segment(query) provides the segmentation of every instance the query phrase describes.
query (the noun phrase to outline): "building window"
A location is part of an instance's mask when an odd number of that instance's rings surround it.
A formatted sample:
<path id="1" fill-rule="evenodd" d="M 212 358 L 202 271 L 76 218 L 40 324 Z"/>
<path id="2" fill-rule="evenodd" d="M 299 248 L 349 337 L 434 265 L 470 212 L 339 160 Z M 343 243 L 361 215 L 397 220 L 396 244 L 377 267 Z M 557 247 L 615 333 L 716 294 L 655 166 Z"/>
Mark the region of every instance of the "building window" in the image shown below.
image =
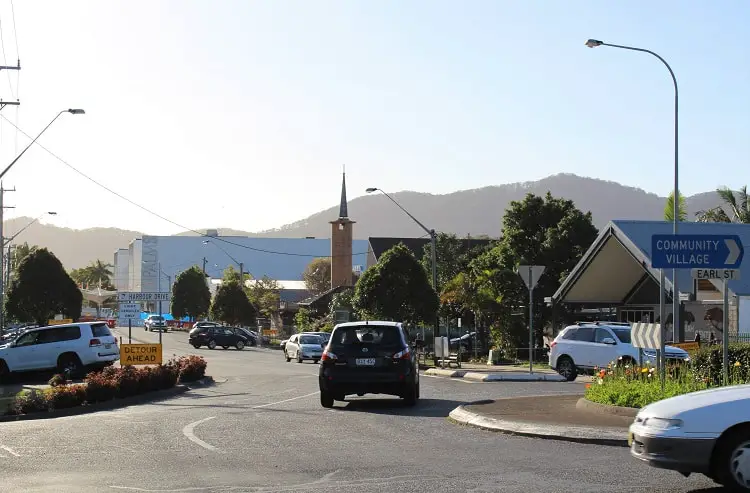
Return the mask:
<path id="1" fill-rule="evenodd" d="M 653 323 L 655 319 L 654 315 L 655 313 L 653 309 L 624 309 L 620 311 L 619 322 L 640 323 Z"/>

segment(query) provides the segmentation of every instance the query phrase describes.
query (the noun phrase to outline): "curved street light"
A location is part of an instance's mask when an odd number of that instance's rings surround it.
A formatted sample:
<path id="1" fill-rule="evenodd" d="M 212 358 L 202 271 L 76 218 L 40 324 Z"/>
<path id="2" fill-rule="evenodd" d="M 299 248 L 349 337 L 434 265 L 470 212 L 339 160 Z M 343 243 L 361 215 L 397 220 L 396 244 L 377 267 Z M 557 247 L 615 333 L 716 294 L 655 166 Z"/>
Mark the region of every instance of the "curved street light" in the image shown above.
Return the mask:
<path id="1" fill-rule="evenodd" d="M 223 248 L 216 243 L 210 240 L 203 240 L 203 245 L 212 244 L 220 250 L 235 263 L 239 266 L 240 274 L 240 284 L 244 289 L 244 263 L 238 261 L 232 256 Z"/>

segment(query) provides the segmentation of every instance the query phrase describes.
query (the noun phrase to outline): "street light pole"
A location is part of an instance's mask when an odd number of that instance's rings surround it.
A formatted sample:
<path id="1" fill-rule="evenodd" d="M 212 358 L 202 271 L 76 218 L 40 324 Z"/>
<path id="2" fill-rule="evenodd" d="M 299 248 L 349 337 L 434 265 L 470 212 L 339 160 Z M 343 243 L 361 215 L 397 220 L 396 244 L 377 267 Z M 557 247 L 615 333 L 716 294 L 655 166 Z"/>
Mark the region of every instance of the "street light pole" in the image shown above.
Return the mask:
<path id="1" fill-rule="evenodd" d="M 411 214 L 386 192 L 378 188 L 372 187 L 366 189 L 366 193 L 372 193 L 378 191 L 384 195 L 397 206 L 409 217 L 427 233 L 429 233 L 431 244 L 432 283 L 436 293 L 438 293 L 437 264 L 436 245 L 436 233 L 434 229 L 429 229 Z M 435 326 L 434 337 L 440 337 L 439 314 L 439 310 L 435 317 Z"/>
<path id="2" fill-rule="evenodd" d="M 162 273 L 160 261 L 157 261 L 157 287 L 159 294 L 159 298 L 161 297 L 161 281 Z M 159 314 L 160 320 L 162 316 L 162 303 L 160 299 L 159 299 L 158 303 L 158 308 Z M 162 333 L 164 329 L 163 326 L 159 331 L 159 344 L 162 345 Z"/>
<path id="3" fill-rule="evenodd" d="M 674 86 L 674 175 L 673 198 L 673 234 L 678 235 L 679 211 L 679 162 L 678 158 L 679 154 L 679 126 L 678 121 L 679 109 L 679 97 L 678 84 L 674 73 L 671 67 L 666 60 L 656 53 L 650 50 L 629 46 L 612 44 L 593 39 L 589 39 L 585 44 L 591 48 L 601 46 L 605 46 L 650 54 L 662 62 L 669 72 Z M 680 305 L 677 276 L 678 270 L 673 268 L 672 273 L 673 322 L 672 337 L 674 343 L 679 325 L 679 309 Z M 665 326 L 665 319 L 660 322 Z M 660 289 L 664 289 L 663 285 Z"/>
<path id="4" fill-rule="evenodd" d="M 236 264 L 238 265 L 240 272 L 240 285 L 244 288 L 244 278 L 243 280 L 244 272 L 244 263 L 237 260 L 233 257 L 224 249 L 217 244 L 209 240 L 204 240 L 202 244 L 207 244 L 211 243 L 218 248 L 228 257 Z M 205 272 L 205 257 L 204 259 L 204 274 Z"/>

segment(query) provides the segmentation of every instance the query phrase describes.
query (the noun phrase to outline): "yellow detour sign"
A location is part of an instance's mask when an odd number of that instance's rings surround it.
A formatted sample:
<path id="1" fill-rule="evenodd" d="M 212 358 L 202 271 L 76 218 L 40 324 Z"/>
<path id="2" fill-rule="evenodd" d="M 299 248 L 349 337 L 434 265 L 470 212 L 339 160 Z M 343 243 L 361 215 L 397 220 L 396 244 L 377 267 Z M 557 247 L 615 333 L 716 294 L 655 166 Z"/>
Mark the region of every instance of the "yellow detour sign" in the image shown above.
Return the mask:
<path id="1" fill-rule="evenodd" d="M 131 365 L 153 365 L 162 363 L 162 344 L 124 344 L 120 346 L 120 366 Z"/>
<path id="2" fill-rule="evenodd" d="M 73 323 L 73 319 L 66 319 L 54 320 L 50 319 L 52 320 L 48 320 L 48 325 L 50 326 L 54 325 L 67 324 L 71 324 Z"/>

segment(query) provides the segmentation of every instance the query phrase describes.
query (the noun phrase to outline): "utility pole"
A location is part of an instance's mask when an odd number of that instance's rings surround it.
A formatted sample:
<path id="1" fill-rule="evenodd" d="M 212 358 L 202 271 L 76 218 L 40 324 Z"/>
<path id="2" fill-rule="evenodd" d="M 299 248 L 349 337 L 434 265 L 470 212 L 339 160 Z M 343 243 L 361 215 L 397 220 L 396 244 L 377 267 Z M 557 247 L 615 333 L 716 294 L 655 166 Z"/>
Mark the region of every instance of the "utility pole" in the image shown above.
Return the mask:
<path id="1" fill-rule="evenodd" d="M 4 282 L 5 278 L 4 267 L 4 249 L 2 246 L 4 243 L 4 208 L 15 208 L 12 206 L 4 206 L 4 192 L 8 191 L 15 192 L 15 187 L 12 189 L 4 189 L 1 181 L 0 183 L 0 336 L 3 333 L 5 325 L 5 291 L 6 287 Z"/>
<path id="2" fill-rule="evenodd" d="M 206 257 L 203 257 L 202 261 L 203 263 L 202 269 L 204 277 L 206 276 L 206 267 L 207 261 Z"/>
<path id="3" fill-rule="evenodd" d="M 244 288 L 244 263 L 240 262 L 239 264 L 240 272 L 240 285 L 243 290 Z"/>

